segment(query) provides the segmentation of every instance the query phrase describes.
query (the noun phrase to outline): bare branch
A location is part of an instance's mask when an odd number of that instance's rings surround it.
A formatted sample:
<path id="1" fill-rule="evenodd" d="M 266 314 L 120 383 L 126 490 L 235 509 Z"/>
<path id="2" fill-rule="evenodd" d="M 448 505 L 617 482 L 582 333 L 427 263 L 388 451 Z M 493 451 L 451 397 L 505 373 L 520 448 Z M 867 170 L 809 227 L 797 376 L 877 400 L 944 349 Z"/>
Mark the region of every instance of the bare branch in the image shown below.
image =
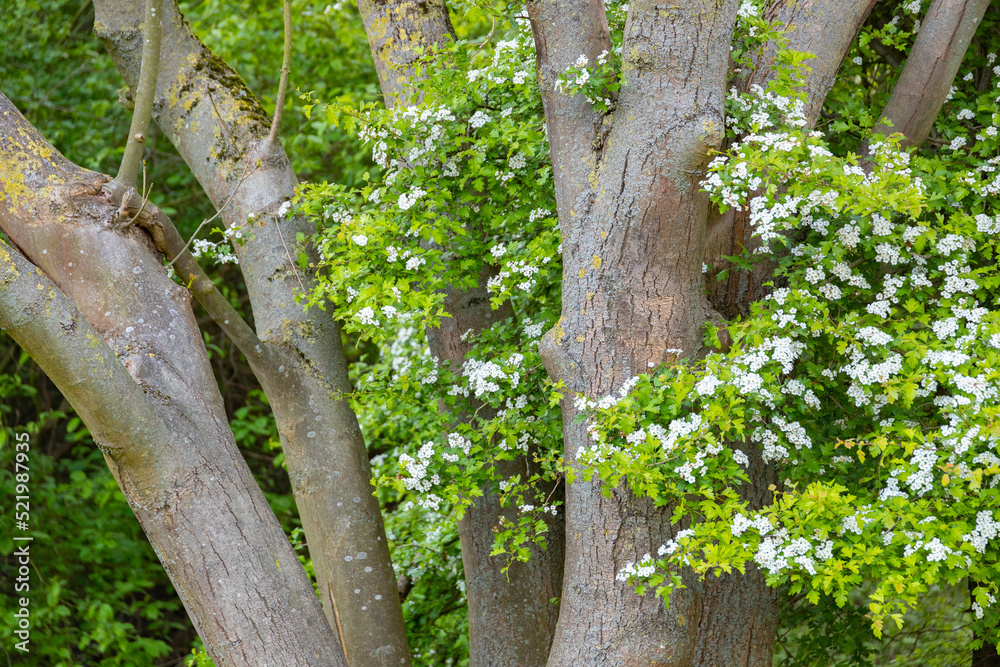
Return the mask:
<path id="1" fill-rule="evenodd" d="M 219 207 L 215 214 L 201 222 L 181 249 L 175 252 L 172 259 L 168 262 L 167 266 L 170 267 L 178 256 L 183 255 L 204 226 L 210 223 L 222 215 L 236 196 L 239 191 L 240 186 L 252 172 L 251 168 L 253 165 L 253 151 L 248 157 L 247 157 L 242 176 L 230 195 L 226 200 L 221 207 Z"/>
<path id="2" fill-rule="evenodd" d="M 918 146 L 926 139 L 950 90 L 969 45 L 989 5 L 991 0 L 933 0 L 922 22 L 921 27 L 888 103 L 882 113 L 882 122 L 874 129 L 885 134 L 903 133 L 903 146 Z"/>
<path id="3" fill-rule="evenodd" d="M 291 8 L 290 0 L 284 0 L 283 23 L 284 36 L 283 53 L 283 58 L 278 91 L 272 123 L 268 138 L 269 145 L 274 143 L 277 139 L 286 97 L 288 78 L 290 70 L 292 43 Z"/>
<path id="4" fill-rule="evenodd" d="M 145 142 L 152 114 L 160 57 L 162 10 L 162 0 L 146 0 L 143 38 L 142 62 L 138 85 L 134 95 L 135 104 L 127 142 L 120 169 L 115 179 L 119 183 L 131 187 L 135 184 L 142 162 L 145 146 Z"/>

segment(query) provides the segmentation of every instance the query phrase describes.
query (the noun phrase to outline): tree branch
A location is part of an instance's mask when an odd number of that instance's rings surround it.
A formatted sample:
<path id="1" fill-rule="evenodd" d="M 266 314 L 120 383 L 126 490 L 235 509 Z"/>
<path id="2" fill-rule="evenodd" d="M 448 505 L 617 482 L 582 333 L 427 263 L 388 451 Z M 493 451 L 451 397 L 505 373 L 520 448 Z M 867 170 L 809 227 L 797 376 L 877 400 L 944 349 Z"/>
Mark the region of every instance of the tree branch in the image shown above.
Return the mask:
<path id="1" fill-rule="evenodd" d="M 126 146 L 121 165 L 115 181 L 129 187 L 133 187 L 139 173 L 145 148 L 145 142 L 151 118 L 159 67 L 161 38 L 162 0 L 146 0 L 143 36 L 142 62 L 138 85 L 134 95 L 135 104 Z"/>
<path id="2" fill-rule="evenodd" d="M 579 197 L 589 191 L 589 175 L 596 165 L 596 154 L 593 143 L 602 118 L 582 95 L 569 96 L 556 90 L 557 78 L 583 54 L 593 64 L 603 52 L 611 50 L 610 34 L 603 3 L 598 0 L 529 0 L 527 6 L 535 41 L 538 66 L 538 78 L 543 104 L 554 172 L 558 215 L 564 235 L 576 219 Z"/>
<path id="3" fill-rule="evenodd" d="M 876 0 L 820 0 L 816 2 L 804 3 L 797 0 L 775 0 L 764 15 L 769 19 L 783 24 L 790 30 L 788 48 L 797 51 L 809 53 L 814 57 L 806 62 L 810 69 L 805 78 L 805 89 L 808 96 L 806 107 L 806 117 L 810 125 L 814 125 L 845 57 Z M 772 66 L 778 45 L 770 44 L 765 48 L 762 58 L 747 82 L 747 89 L 751 83 L 766 87 L 775 74 Z"/>
<path id="4" fill-rule="evenodd" d="M 356 0 L 368 38 L 386 108 L 392 108 L 400 97 L 409 104 L 419 102 L 423 94 L 414 83 L 414 64 L 419 56 L 415 47 L 426 47 L 455 37 L 444 0 Z M 400 35 L 413 36 L 409 38 L 399 39 Z"/>
<path id="5" fill-rule="evenodd" d="M 889 100 L 881 115 L 882 121 L 874 130 L 886 134 L 901 132 L 904 136 L 903 146 L 918 146 L 926 139 L 950 90 L 969 45 L 989 5 L 991 0 L 933 0 L 922 22 L 920 30 Z"/>
<path id="6" fill-rule="evenodd" d="M 187 245 L 168 216 L 152 204 L 147 204 L 145 208 L 137 213 L 137 224 L 150 233 L 156 246 L 173 264 L 182 280 L 212 319 L 244 354 L 258 376 L 271 372 L 269 359 L 256 334 L 239 313 L 221 293 L 187 249 Z"/>
<path id="7" fill-rule="evenodd" d="M 61 290 L 41 271 L 10 246 L 0 241 L 0 328 L 25 350 L 55 384 L 85 422 L 99 445 L 120 465 L 144 460 L 149 464 L 158 459 L 158 450 L 171 440 L 163 421 L 153 408 L 142 390 L 120 363 L 115 353 Z"/>
<path id="8" fill-rule="evenodd" d="M 406 633 L 382 517 L 371 487 L 371 470 L 362 433 L 346 395 L 352 391 L 338 323 L 318 307 L 306 311 L 293 297 L 301 287 L 294 266 L 286 256 L 298 254 L 297 237 L 313 235 L 316 223 L 302 215 L 279 216 L 280 207 L 294 196 L 297 178 L 279 141 L 266 146 L 272 120 L 232 68 L 211 53 L 192 33 L 173 0 L 164 1 L 163 46 L 155 109 L 157 123 L 181 154 L 218 210 L 232 196 L 222 215 L 227 227 L 245 224 L 253 214 L 252 237 L 241 249 L 240 263 L 253 310 L 256 333 L 279 368 L 260 379 L 271 406 L 283 444 L 290 479 L 309 544 L 319 586 L 339 600 L 352 600 L 356 587 L 385 600 L 365 614 L 350 614 L 340 620 L 353 667 L 377 666 L 388 660 L 403 667 L 410 664 Z M 127 83 L 135 79 L 139 54 L 133 37 L 138 18 L 130 0 L 94 0 L 97 31 Z M 248 155 L 260 156 L 242 188 L 240 175 Z M 362 571 L 347 555 L 364 551 L 370 564 Z M 331 628 L 337 628 L 330 600 L 324 595 L 326 618 Z M 313 275 L 301 275 L 302 284 L 309 290 Z"/>
<path id="9" fill-rule="evenodd" d="M 258 655 L 288 665 L 346 665 L 331 630 L 324 627 L 323 610 L 287 539 L 236 447 L 222 400 L 187 293 L 165 275 L 160 254 L 111 199 L 106 176 L 82 169 L 62 157 L 4 97 L 0 95 L 0 214 L 0 227 L 67 297 L 98 334 L 84 337 L 93 350 L 105 343 L 115 354 L 98 367 L 74 366 L 72 377 L 88 378 L 81 401 L 120 401 L 121 391 L 109 391 L 100 381 L 123 368 L 141 389 L 148 405 L 167 427 L 150 455 L 127 459 L 122 466 L 109 456 L 109 464 L 197 627 L 215 664 L 242 664 Z M 151 415 L 98 415 L 113 420 L 112 438 L 127 437 Z M 25 343 L 34 355 L 45 355 L 46 349 L 30 338 Z M 85 323 L 61 318 L 59 324 L 78 332 Z M 263 626 L 252 621 L 265 611 L 275 618 Z M 47 287 L 34 276 L 26 288 Z M 22 317 L 11 323 L 33 333 Z"/>
<path id="10" fill-rule="evenodd" d="M 282 66 L 276 103 L 271 127 L 268 137 L 269 145 L 274 143 L 277 139 L 286 97 L 288 77 L 290 72 L 290 68 L 292 44 L 291 7 L 290 0 L 284 0 L 283 21 L 284 37 Z"/>

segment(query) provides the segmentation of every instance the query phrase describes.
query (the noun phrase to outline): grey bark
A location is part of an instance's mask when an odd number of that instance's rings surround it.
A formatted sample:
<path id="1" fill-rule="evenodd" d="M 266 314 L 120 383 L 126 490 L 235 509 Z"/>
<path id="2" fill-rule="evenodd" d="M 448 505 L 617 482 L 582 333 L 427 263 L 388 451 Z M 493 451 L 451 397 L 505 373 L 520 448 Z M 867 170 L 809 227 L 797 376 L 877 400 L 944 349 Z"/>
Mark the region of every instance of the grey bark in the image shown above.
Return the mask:
<path id="1" fill-rule="evenodd" d="M 561 589 L 565 528 L 563 517 L 546 517 L 549 538 L 544 552 L 534 550 L 528 563 L 514 563 L 506 574 L 502 572 L 503 558 L 492 557 L 493 533 L 502 516 L 516 522 L 517 512 L 515 507 L 502 508 L 497 490 L 487 487 L 458 523 L 467 591 L 471 667 L 529 667 L 545 664 L 557 621 L 557 608 L 551 602 Z M 414 2 L 407 0 L 376 3 L 360 0 L 358 4 L 374 57 L 386 106 L 419 100 L 423 97 L 413 63 L 417 48 L 425 49 L 455 37 L 444 2 Z M 492 275 L 488 267 L 479 274 L 478 287 L 465 290 L 445 289 L 443 308 L 449 315 L 437 330 L 428 333 L 428 342 L 433 355 L 459 373 L 472 344 L 462 338 L 465 331 L 481 332 L 496 323 L 515 316 L 509 301 L 493 311 L 485 284 Z M 498 464 L 498 473 L 505 478 L 536 466 L 528 455 Z"/>
<path id="2" fill-rule="evenodd" d="M 325 625 L 314 591 L 285 535 L 237 449 L 186 291 L 168 278 L 146 234 L 127 223 L 107 194 L 108 177 L 78 168 L 47 144 L 4 96 L 0 97 L 0 228 L 28 259 L 5 247 L 0 249 L 0 325 L 34 358 L 76 408 L 101 445 L 112 470 L 217 665 L 345 665 L 337 639 Z"/>
<path id="3" fill-rule="evenodd" d="M 294 493 L 312 557 L 328 622 L 340 635 L 352 667 L 410 663 L 400 603 L 379 507 L 370 484 L 371 474 L 366 448 L 356 417 L 344 396 L 351 391 L 338 323 L 320 309 L 305 310 L 293 300 L 302 280 L 308 290 L 313 277 L 291 265 L 302 250 L 295 240 L 298 233 L 311 234 L 316 228 L 304 217 L 278 218 L 280 205 L 293 196 L 297 179 L 281 146 L 268 140 L 269 120 L 256 98 L 229 66 L 211 54 L 184 22 L 174 1 L 164 1 L 160 72 L 153 117 L 181 154 L 217 208 L 222 208 L 226 225 L 245 224 L 251 214 L 257 216 L 249 230 L 252 238 L 241 250 L 241 261 L 259 338 L 275 368 L 259 377 L 275 416 Z M 133 3 L 122 0 L 97 0 L 95 31 L 104 42 L 128 85 L 135 86 L 140 53 L 138 14 Z"/>
<path id="4" fill-rule="evenodd" d="M 891 127 L 882 121 L 875 130 L 885 134 L 900 133 L 904 135 L 902 146 L 918 146 L 926 139 L 949 92 L 970 43 L 989 5 L 991 0 L 933 0 L 921 23 L 921 27 L 881 118 L 891 122 Z"/>
<path id="5" fill-rule="evenodd" d="M 560 96 L 549 82 L 582 52 L 593 58 L 606 47 L 602 30 L 582 29 L 589 19 L 600 23 L 603 8 L 599 2 L 533 3 L 529 7 L 539 52 L 540 78 L 554 165 L 563 242 L 563 318 L 543 339 L 542 355 L 551 376 L 564 381 L 570 390 L 598 398 L 617 389 L 627 378 L 664 362 L 699 355 L 702 328 L 712 312 L 703 291 L 701 272 L 708 202 L 698 185 L 710 151 L 721 144 L 728 53 L 738 2 L 705 0 L 670 7 L 632 2 L 622 49 L 625 84 L 612 117 L 599 118 L 582 102 Z M 773 594 L 759 575 L 702 582 L 686 575 L 687 588 L 675 591 L 668 611 L 656 597 L 640 597 L 614 576 L 625 563 L 654 552 L 678 530 L 670 524 L 670 510 L 634 496 L 623 486 L 606 499 L 596 484 L 578 481 L 567 489 L 567 555 L 560 615 L 548 667 L 576 665 L 663 665 L 770 664 L 776 618 Z M 569 462 L 589 438 L 571 406 L 564 403 L 565 456 Z"/>
<path id="6" fill-rule="evenodd" d="M 369 42 L 386 107 L 391 109 L 398 101 L 404 105 L 422 98 L 419 88 L 413 85 L 415 63 L 420 56 L 417 49 L 425 49 L 435 44 L 441 44 L 454 38 L 454 33 L 444 0 L 358 0 L 358 6 Z"/>

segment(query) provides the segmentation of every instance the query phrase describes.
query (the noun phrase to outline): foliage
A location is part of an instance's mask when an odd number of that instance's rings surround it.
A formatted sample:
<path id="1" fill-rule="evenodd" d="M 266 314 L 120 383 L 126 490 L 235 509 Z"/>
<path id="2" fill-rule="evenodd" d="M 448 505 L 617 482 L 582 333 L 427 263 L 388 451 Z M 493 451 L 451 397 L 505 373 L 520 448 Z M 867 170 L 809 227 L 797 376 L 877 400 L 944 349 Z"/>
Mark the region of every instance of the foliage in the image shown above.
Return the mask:
<path id="1" fill-rule="evenodd" d="M 907 611 L 938 586 L 961 586 L 969 568 L 980 585 L 973 594 L 979 616 L 995 594 L 988 543 L 997 533 L 988 486 L 992 463 L 990 311 L 993 218 L 977 220 L 992 192 L 979 181 L 992 169 L 995 128 L 982 133 L 975 153 L 914 158 L 898 150 L 894 139 L 872 138 L 866 161 L 853 155 L 886 99 L 887 86 L 851 87 L 854 66 L 864 71 L 865 57 L 853 54 L 831 100 L 846 120 L 826 134 L 807 130 L 794 83 L 809 55 L 778 51 L 779 75 L 770 90 L 730 96 L 728 154 L 714 162 L 706 186 L 719 208 L 747 207 L 765 254 L 779 261 L 775 279 L 782 287 L 727 331 L 732 347 L 698 361 L 677 350 L 674 364 L 629 381 L 615 397 L 576 399 L 589 413 L 594 445 L 580 452 L 585 478 L 598 478 L 608 491 L 626 482 L 633 491 L 674 507 L 674 520 L 687 527 L 653 556 L 624 568 L 619 576 L 668 596 L 684 566 L 701 573 L 743 570 L 751 562 L 769 572 L 769 581 L 817 605 L 824 594 L 843 606 L 856 591 L 870 586 L 868 617 L 878 637 L 888 616 L 901 625 Z M 405 329 L 404 338 L 417 336 L 444 317 L 442 288 L 477 286 L 491 270 L 504 277 L 487 282 L 497 306 L 510 297 L 519 314 L 530 308 L 538 287 L 557 292 L 559 277 L 547 275 L 543 266 L 558 267 L 558 249 L 526 254 L 531 244 L 512 247 L 507 225 L 552 198 L 542 156 L 548 144 L 527 134 L 541 118 L 526 77 L 533 46 L 514 20 L 500 21 L 507 40 L 475 47 L 461 42 L 428 55 L 426 95 L 420 103 L 383 111 L 371 105 L 327 104 L 322 112 L 369 143 L 382 174 L 363 187 L 307 186 L 297 204 L 319 222 L 322 283 L 306 300 L 310 306 L 332 307 L 348 328 L 376 341 Z M 534 422 L 543 420 L 546 383 L 524 388 L 506 358 L 504 323 L 487 332 L 460 371 L 434 363 L 423 346 L 382 346 L 383 364 L 361 388 L 373 396 L 423 399 L 430 413 L 440 400 L 451 414 L 478 410 L 453 399 L 466 391 L 499 409 L 505 398 L 538 404 Z M 421 493 L 419 502 L 436 510 L 447 499 L 459 517 L 487 470 L 493 483 L 498 446 L 518 429 L 506 424 L 492 431 L 475 417 L 468 433 L 441 422 L 436 439 L 400 456 L 401 486 Z M 619 75 L 621 10 L 609 3 L 614 48 L 592 64 L 582 56 L 559 80 L 563 94 L 582 93 L 600 111 L 613 113 Z M 780 28 L 760 19 L 760 5 L 749 1 L 742 6 L 733 56 L 745 67 L 764 41 L 781 43 Z M 867 56 L 872 42 L 906 49 L 919 26 L 920 3 L 907 3 L 899 18 L 865 28 L 855 49 Z M 739 493 L 755 450 L 782 476 L 771 505 L 751 513 Z M 530 521 L 498 531 L 497 551 L 532 538 Z M 527 146 L 525 179 L 511 166 L 511 155 Z M 548 470 L 561 475 L 557 447 L 551 446 Z M 980 638 L 994 622 L 987 612 L 974 629 Z M 994 111 L 994 97 L 978 100 L 984 118 Z M 511 265 L 535 268 L 522 283 Z M 746 268 L 761 257 L 742 257 L 736 265 Z M 706 345 L 720 347 L 714 331 L 708 331 Z M 877 61 L 872 67 L 886 82 L 886 67 Z M 483 374 L 482 353 L 493 365 Z M 547 232 L 529 227 L 536 240 Z M 529 489 L 511 479 L 519 494 Z"/>
<path id="2" fill-rule="evenodd" d="M 893 140 L 872 139 L 870 159 L 856 156 L 889 95 L 920 22 L 920 1 L 879 3 L 842 67 L 815 133 L 803 127 L 794 80 L 807 55 L 781 52 L 782 74 L 773 88 L 729 98 L 729 151 L 714 162 L 705 185 L 718 205 L 747 209 L 766 252 L 736 259 L 740 269 L 762 259 L 777 261 L 774 295 L 726 330 L 732 344 L 722 351 L 715 331 L 706 336 L 712 355 L 678 350 L 675 362 L 630 382 L 610 398 L 567 397 L 587 410 L 595 443 L 581 454 L 585 476 L 672 504 L 681 532 L 657 554 L 623 569 L 621 577 L 667 595 L 684 566 L 706 574 L 758 565 L 783 592 L 783 627 L 775 661 L 780 665 L 960 664 L 972 635 L 996 640 L 996 479 L 996 370 L 1000 340 L 995 262 L 997 128 L 995 8 L 987 16 L 933 135 L 917 155 L 901 154 Z M 345 325 L 354 354 L 352 400 L 369 443 L 397 573 L 412 585 L 403 608 L 416 664 L 467 665 L 468 633 L 456 521 L 488 482 L 500 486 L 519 519 L 497 527 L 496 553 L 521 560 L 546 539 L 545 514 L 561 511 L 543 490 L 562 478 L 560 389 L 547 381 L 536 343 L 560 312 L 561 249 L 532 37 L 522 15 L 503 7 L 452 4 L 458 41 L 422 55 L 423 101 L 383 110 L 369 49 L 354 6 L 296 0 L 292 83 L 305 98 L 284 114 L 283 141 L 298 173 L 309 179 L 295 205 L 317 220 L 320 284 L 303 305 L 332 309 Z M 182 609 L 90 438 L 66 405 L 39 402 L 35 372 L 24 361 L 0 375 L 0 444 L 25 427 L 36 441 L 64 442 L 69 449 L 33 453 L 39 576 L 46 596 L 34 596 L 40 664 L 152 664 L 194 636 Z M 0 16 L 9 36 L 0 73 L 6 92 L 55 145 L 85 167 L 115 173 L 129 116 L 116 101 L 120 78 L 90 33 L 89 3 L 31 0 Z M 270 408 L 252 378 L 236 375 L 240 356 L 209 326 L 205 341 L 224 389 L 236 440 L 310 572 Z M 241 3 L 187 2 L 181 7 L 209 47 L 235 67 L 271 109 L 281 54 L 280 4 L 248 0 Z M 496 308 L 509 304 L 515 316 L 469 339 L 475 345 L 461 368 L 431 358 L 425 335 L 445 318 L 443 288 L 486 287 Z M 176 154 L 154 130 L 146 160 L 155 196 L 188 236 L 209 213 L 206 200 Z M 607 3 L 613 50 L 592 63 L 583 58 L 561 75 L 563 94 L 584 94 L 601 113 L 615 112 L 626 5 Z M 780 40 L 780 29 L 761 18 L 761 2 L 745 1 L 733 47 L 735 84 L 764 42 Z M 770 506 L 752 511 L 739 493 L 760 451 L 779 476 Z M 526 453 L 540 464 L 536 472 L 503 479 L 495 464 Z M 11 485 L 10 448 L 0 445 L 0 487 Z M 968 573 L 974 582 L 975 613 L 966 613 Z M 199 646 L 187 664 L 212 664 Z M 245 294 L 226 293 L 244 311 Z M 0 632 L 9 646 L 9 613 Z"/>
<path id="3" fill-rule="evenodd" d="M 445 502 L 459 519 L 487 482 L 503 490 L 503 503 L 518 507 L 522 516 L 498 530 L 494 553 L 525 561 L 531 544 L 545 545 L 545 514 L 557 511 L 540 482 L 555 479 L 554 463 L 561 437 L 560 414 L 552 408 L 536 342 L 545 327 L 555 321 L 559 300 L 559 239 L 554 212 L 537 204 L 553 200 L 551 168 L 534 71 L 533 41 L 524 21 L 506 20 L 501 14 L 493 31 L 508 38 L 474 45 L 461 40 L 427 53 L 420 63 L 422 102 L 386 110 L 369 103 L 357 108 L 343 101 L 322 106 L 323 116 L 355 132 L 370 145 L 382 177 L 354 190 L 336 183 L 302 187 L 298 207 L 316 218 L 321 229 L 315 241 L 321 256 L 318 285 L 306 299 L 308 306 L 332 308 L 347 330 L 377 342 L 395 334 L 396 340 L 382 349 L 382 359 L 361 380 L 354 401 L 362 413 L 392 396 L 393 404 L 407 411 L 418 405 L 437 420 L 428 439 L 397 455 L 405 475 L 381 483 L 418 492 L 416 504 L 437 512 Z M 431 359 L 423 338 L 448 314 L 443 310 L 444 290 L 484 287 L 488 288 L 494 308 L 509 300 L 516 314 L 479 334 L 465 333 L 474 346 L 459 369 Z M 496 464 L 528 453 L 543 466 L 539 472 L 503 479 Z M 454 415 L 472 415 L 458 424 Z"/>
<path id="4" fill-rule="evenodd" d="M 889 619 L 901 628 L 906 613 L 936 585 L 959 586 L 971 579 L 975 637 L 996 642 L 995 569 L 1000 458 L 995 455 L 1000 316 L 996 309 L 996 181 L 998 102 L 995 90 L 971 94 L 975 111 L 959 111 L 947 131 L 956 133 L 950 150 L 916 158 L 898 150 L 894 138 L 871 137 L 869 157 L 834 156 L 821 132 L 807 131 L 798 100 L 758 89 L 730 100 L 737 139 L 712 165 L 704 185 L 718 206 L 747 208 L 763 254 L 777 260 L 781 287 L 754 307 L 748 320 L 729 325 L 730 349 L 628 381 L 619 395 L 581 403 L 590 410 L 594 445 L 580 454 L 588 470 L 610 490 L 624 478 L 635 492 L 674 506 L 674 518 L 691 524 L 652 556 L 625 567 L 619 575 L 668 597 L 683 566 L 701 573 L 740 570 L 752 562 L 767 573 L 769 581 L 817 604 L 824 594 L 844 606 L 852 592 L 871 582 L 867 614 L 877 638 Z M 758 451 L 763 463 L 779 465 L 773 503 L 751 511 L 738 492 Z"/>

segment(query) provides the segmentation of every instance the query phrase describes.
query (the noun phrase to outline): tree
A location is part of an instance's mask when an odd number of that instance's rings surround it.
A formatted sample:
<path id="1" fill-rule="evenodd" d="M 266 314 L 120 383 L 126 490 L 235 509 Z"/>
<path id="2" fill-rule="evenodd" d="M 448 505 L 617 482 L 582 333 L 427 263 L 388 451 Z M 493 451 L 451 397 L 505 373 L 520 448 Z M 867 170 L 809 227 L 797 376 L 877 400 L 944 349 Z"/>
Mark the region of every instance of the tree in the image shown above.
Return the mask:
<path id="1" fill-rule="evenodd" d="M 866 516 L 861 498 L 878 498 L 884 479 L 818 478 L 820 461 L 790 453 L 822 430 L 776 414 L 776 402 L 791 416 L 851 396 L 860 416 L 846 435 L 889 456 L 901 479 L 922 496 L 926 444 L 907 432 L 867 428 L 887 402 L 929 425 L 948 420 L 943 411 L 922 414 L 912 402 L 928 388 L 935 362 L 958 368 L 986 352 L 927 362 L 880 379 L 886 390 L 813 382 L 820 371 L 799 359 L 830 352 L 774 333 L 784 299 L 818 308 L 808 247 L 833 252 L 802 226 L 812 211 L 798 207 L 807 187 L 837 195 L 822 202 L 835 232 L 921 219 L 909 243 L 957 228 L 970 239 L 990 226 L 950 217 L 939 233 L 930 217 L 941 205 L 915 182 L 895 144 L 877 138 L 857 146 L 864 163 L 808 134 L 874 3 L 707 0 L 679 8 L 532 1 L 524 15 L 499 21 L 510 39 L 472 51 L 456 40 L 443 4 L 360 5 L 387 107 L 330 102 L 324 113 L 372 142 L 382 178 L 357 192 L 330 184 L 300 187 L 277 137 L 283 94 L 272 122 L 233 70 L 199 43 L 173 3 L 95 0 L 96 28 L 134 95 L 136 110 L 122 169 L 115 180 L 70 165 L 3 97 L 3 233 L 0 324 L 52 378 L 90 427 L 217 664 L 378 664 L 410 661 L 383 523 L 371 489 L 368 456 L 352 406 L 340 325 L 379 342 L 406 326 L 426 334 L 434 359 L 398 356 L 408 367 L 377 373 L 353 404 L 392 397 L 437 409 L 441 439 L 405 456 L 395 486 L 419 492 L 426 507 L 449 503 L 459 515 L 469 596 L 473 664 L 755 664 L 770 663 L 777 617 L 776 583 L 806 587 L 803 571 L 814 570 L 810 596 L 832 586 L 815 568 L 834 548 L 856 573 L 864 521 L 890 526 L 892 494 Z M 321 606 L 233 444 L 187 295 L 192 293 L 245 355 L 272 405 L 316 572 Z M 933 1 L 914 42 L 891 21 L 862 33 L 861 45 L 911 49 L 876 130 L 900 129 L 904 145 L 921 146 L 949 93 L 989 2 Z M 150 112 L 182 155 L 221 215 L 248 286 L 256 327 L 251 330 L 208 278 L 168 219 L 134 187 Z M 972 469 L 949 463 L 934 505 L 943 517 L 980 512 L 944 549 L 948 572 L 923 571 L 950 583 L 975 559 L 973 595 L 981 617 L 997 587 L 987 573 L 992 501 Z M 858 304 L 903 255 L 862 242 Z M 890 563 L 880 573 L 875 623 L 916 601 L 919 585 L 891 594 L 901 565 Z M 914 285 L 914 321 L 879 310 L 888 327 L 927 329 L 932 295 Z M 791 525 L 818 535 L 793 569 L 761 554 L 792 548 Z M 769 395 L 745 397 L 748 355 L 762 353 L 777 370 L 749 371 Z M 764 130 L 799 147 L 783 161 L 756 147 Z M 950 203 L 972 212 L 989 198 L 975 190 Z M 987 394 L 965 418 L 988 426 Z M 746 248 L 766 258 L 750 267 L 736 258 Z M 871 325 L 856 336 L 871 346 L 882 339 Z M 864 193 L 857 208 L 842 203 L 850 187 Z M 181 285 L 169 279 L 160 257 L 170 259 Z M 800 244 L 790 255 L 772 247 L 785 241 Z M 857 321 L 847 305 L 833 323 Z M 927 519 L 931 511 L 918 503 L 910 518 Z M 635 595 L 635 584 L 670 599 Z M 914 354 L 931 343 L 905 339 Z M 293 23 L 286 6 L 286 56 Z M 777 275 L 781 298 L 766 298 Z M 242 555 L 236 568 L 220 546 Z M 835 577 L 841 591 L 860 580 Z M 554 325 L 535 346 L 540 324 Z M 706 286 L 706 268 L 722 277 Z"/>

